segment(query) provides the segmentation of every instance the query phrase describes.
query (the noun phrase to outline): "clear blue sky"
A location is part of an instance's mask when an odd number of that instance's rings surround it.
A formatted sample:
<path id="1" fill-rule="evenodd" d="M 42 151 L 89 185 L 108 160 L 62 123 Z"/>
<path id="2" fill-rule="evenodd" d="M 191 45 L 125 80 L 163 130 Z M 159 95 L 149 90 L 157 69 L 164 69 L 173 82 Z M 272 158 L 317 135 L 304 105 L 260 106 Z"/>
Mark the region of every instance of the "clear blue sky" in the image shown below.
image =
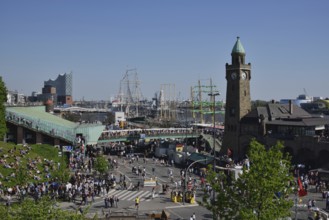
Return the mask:
<path id="1" fill-rule="evenodd" d="M 252 64 L 251 94 L 252 99 L 268 100 L 286 98 L 295 98 L 306 90 L 308 95 L 315 96 L 329 97 L 329 1 L 325 0 L 310 1 L 298 0 L 261 1 L 175 0 L 119 0 L 115 1 L 107 0 L 86 1 L 82 0 L 55 0 L 51 1 L 37 0 L 0 0 L 0 73 L 8 89 L 30 95 L 32 91 L 41 91 L 45 80 L 54 79 L 60 74 L 73 71 L 73 99 L 100 100 L 108 99 L 118 94 L 120 81 L 127 68 L 136 68 L 144 97 L 150 98 L 159 90 L 162 84 L 175 84 L 177 97 L 181 99 L 188 98 L 191 86 L 196 85 L 200 78 L 205 85 L 210 77 L 218 87 L 221 93 L 220 99 L 225 99 L 226 88 L 225 63 L 231 63 L 231 51 L 238 35 L 246 51 L 246 62 Z"/>

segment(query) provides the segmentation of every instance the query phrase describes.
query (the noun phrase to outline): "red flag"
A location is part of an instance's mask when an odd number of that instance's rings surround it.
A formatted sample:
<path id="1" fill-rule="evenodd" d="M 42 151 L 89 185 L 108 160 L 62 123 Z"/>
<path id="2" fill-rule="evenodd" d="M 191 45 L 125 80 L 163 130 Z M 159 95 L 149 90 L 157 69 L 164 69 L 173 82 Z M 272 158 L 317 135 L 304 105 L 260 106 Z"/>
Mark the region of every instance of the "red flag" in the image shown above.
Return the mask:
<path id="1" fill-rule="evenodd" d="M 301 181 L 300 177 L 298 177 L 298 191 L 299 197 L 303 197 L 303 196 L 307 195 L 307 192 L 304 188 Z"/>

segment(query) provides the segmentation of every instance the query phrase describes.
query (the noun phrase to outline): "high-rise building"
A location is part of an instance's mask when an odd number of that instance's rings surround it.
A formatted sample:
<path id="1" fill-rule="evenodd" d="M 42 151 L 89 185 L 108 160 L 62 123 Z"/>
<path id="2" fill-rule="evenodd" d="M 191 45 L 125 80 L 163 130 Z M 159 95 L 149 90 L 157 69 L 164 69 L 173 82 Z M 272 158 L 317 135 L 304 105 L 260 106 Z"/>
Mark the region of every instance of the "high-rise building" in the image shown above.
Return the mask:
<path id="1" fill-rule="evenodd" d="M 70 105 L 73 103 L 72 96 L 72 72 L 68 73 L 58 75 L 57 79 L 56 80 L 48 79 L 50 80 L 44 82 L 44 87 L 43 91 L 49 91 L 45 88 L 49 88 L 54 87 L 56 91 L 56 96 L 57 96 L 55 100 L 56 100 L 58 105 L 61 105 L 66 104 Z"/>

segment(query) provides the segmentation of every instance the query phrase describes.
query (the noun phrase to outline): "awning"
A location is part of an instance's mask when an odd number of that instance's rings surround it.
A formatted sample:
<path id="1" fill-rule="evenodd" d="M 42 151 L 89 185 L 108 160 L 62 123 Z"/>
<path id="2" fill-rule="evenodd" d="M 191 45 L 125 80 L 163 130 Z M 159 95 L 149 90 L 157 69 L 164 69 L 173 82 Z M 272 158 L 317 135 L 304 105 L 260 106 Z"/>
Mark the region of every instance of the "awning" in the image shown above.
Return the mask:
<path id="1" fill-rule="evenodd" d="M 207 165 L 212 163 L 213 161 L 213 157 L 211 156 L 206 155 L 198 153 L 195 153 L 195 152 L 191 154 L 188 159 L 193 162 L 198 161 L 197 163 L 204 165 Z"/>

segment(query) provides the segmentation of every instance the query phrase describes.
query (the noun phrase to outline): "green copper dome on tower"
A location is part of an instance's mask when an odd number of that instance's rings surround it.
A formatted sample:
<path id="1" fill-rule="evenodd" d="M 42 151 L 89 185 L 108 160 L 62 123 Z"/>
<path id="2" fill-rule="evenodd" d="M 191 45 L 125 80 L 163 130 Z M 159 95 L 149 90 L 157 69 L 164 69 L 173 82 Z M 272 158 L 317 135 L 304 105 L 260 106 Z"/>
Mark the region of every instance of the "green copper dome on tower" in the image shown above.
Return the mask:
<path id="1" fill-rule="evenodd" d="M 245 52 L 244 47 L 243 47 L 239 37 L 237 37 L 237 40 L 232 50 L 232 54 L 236 53 L 245 54 Z"/>

